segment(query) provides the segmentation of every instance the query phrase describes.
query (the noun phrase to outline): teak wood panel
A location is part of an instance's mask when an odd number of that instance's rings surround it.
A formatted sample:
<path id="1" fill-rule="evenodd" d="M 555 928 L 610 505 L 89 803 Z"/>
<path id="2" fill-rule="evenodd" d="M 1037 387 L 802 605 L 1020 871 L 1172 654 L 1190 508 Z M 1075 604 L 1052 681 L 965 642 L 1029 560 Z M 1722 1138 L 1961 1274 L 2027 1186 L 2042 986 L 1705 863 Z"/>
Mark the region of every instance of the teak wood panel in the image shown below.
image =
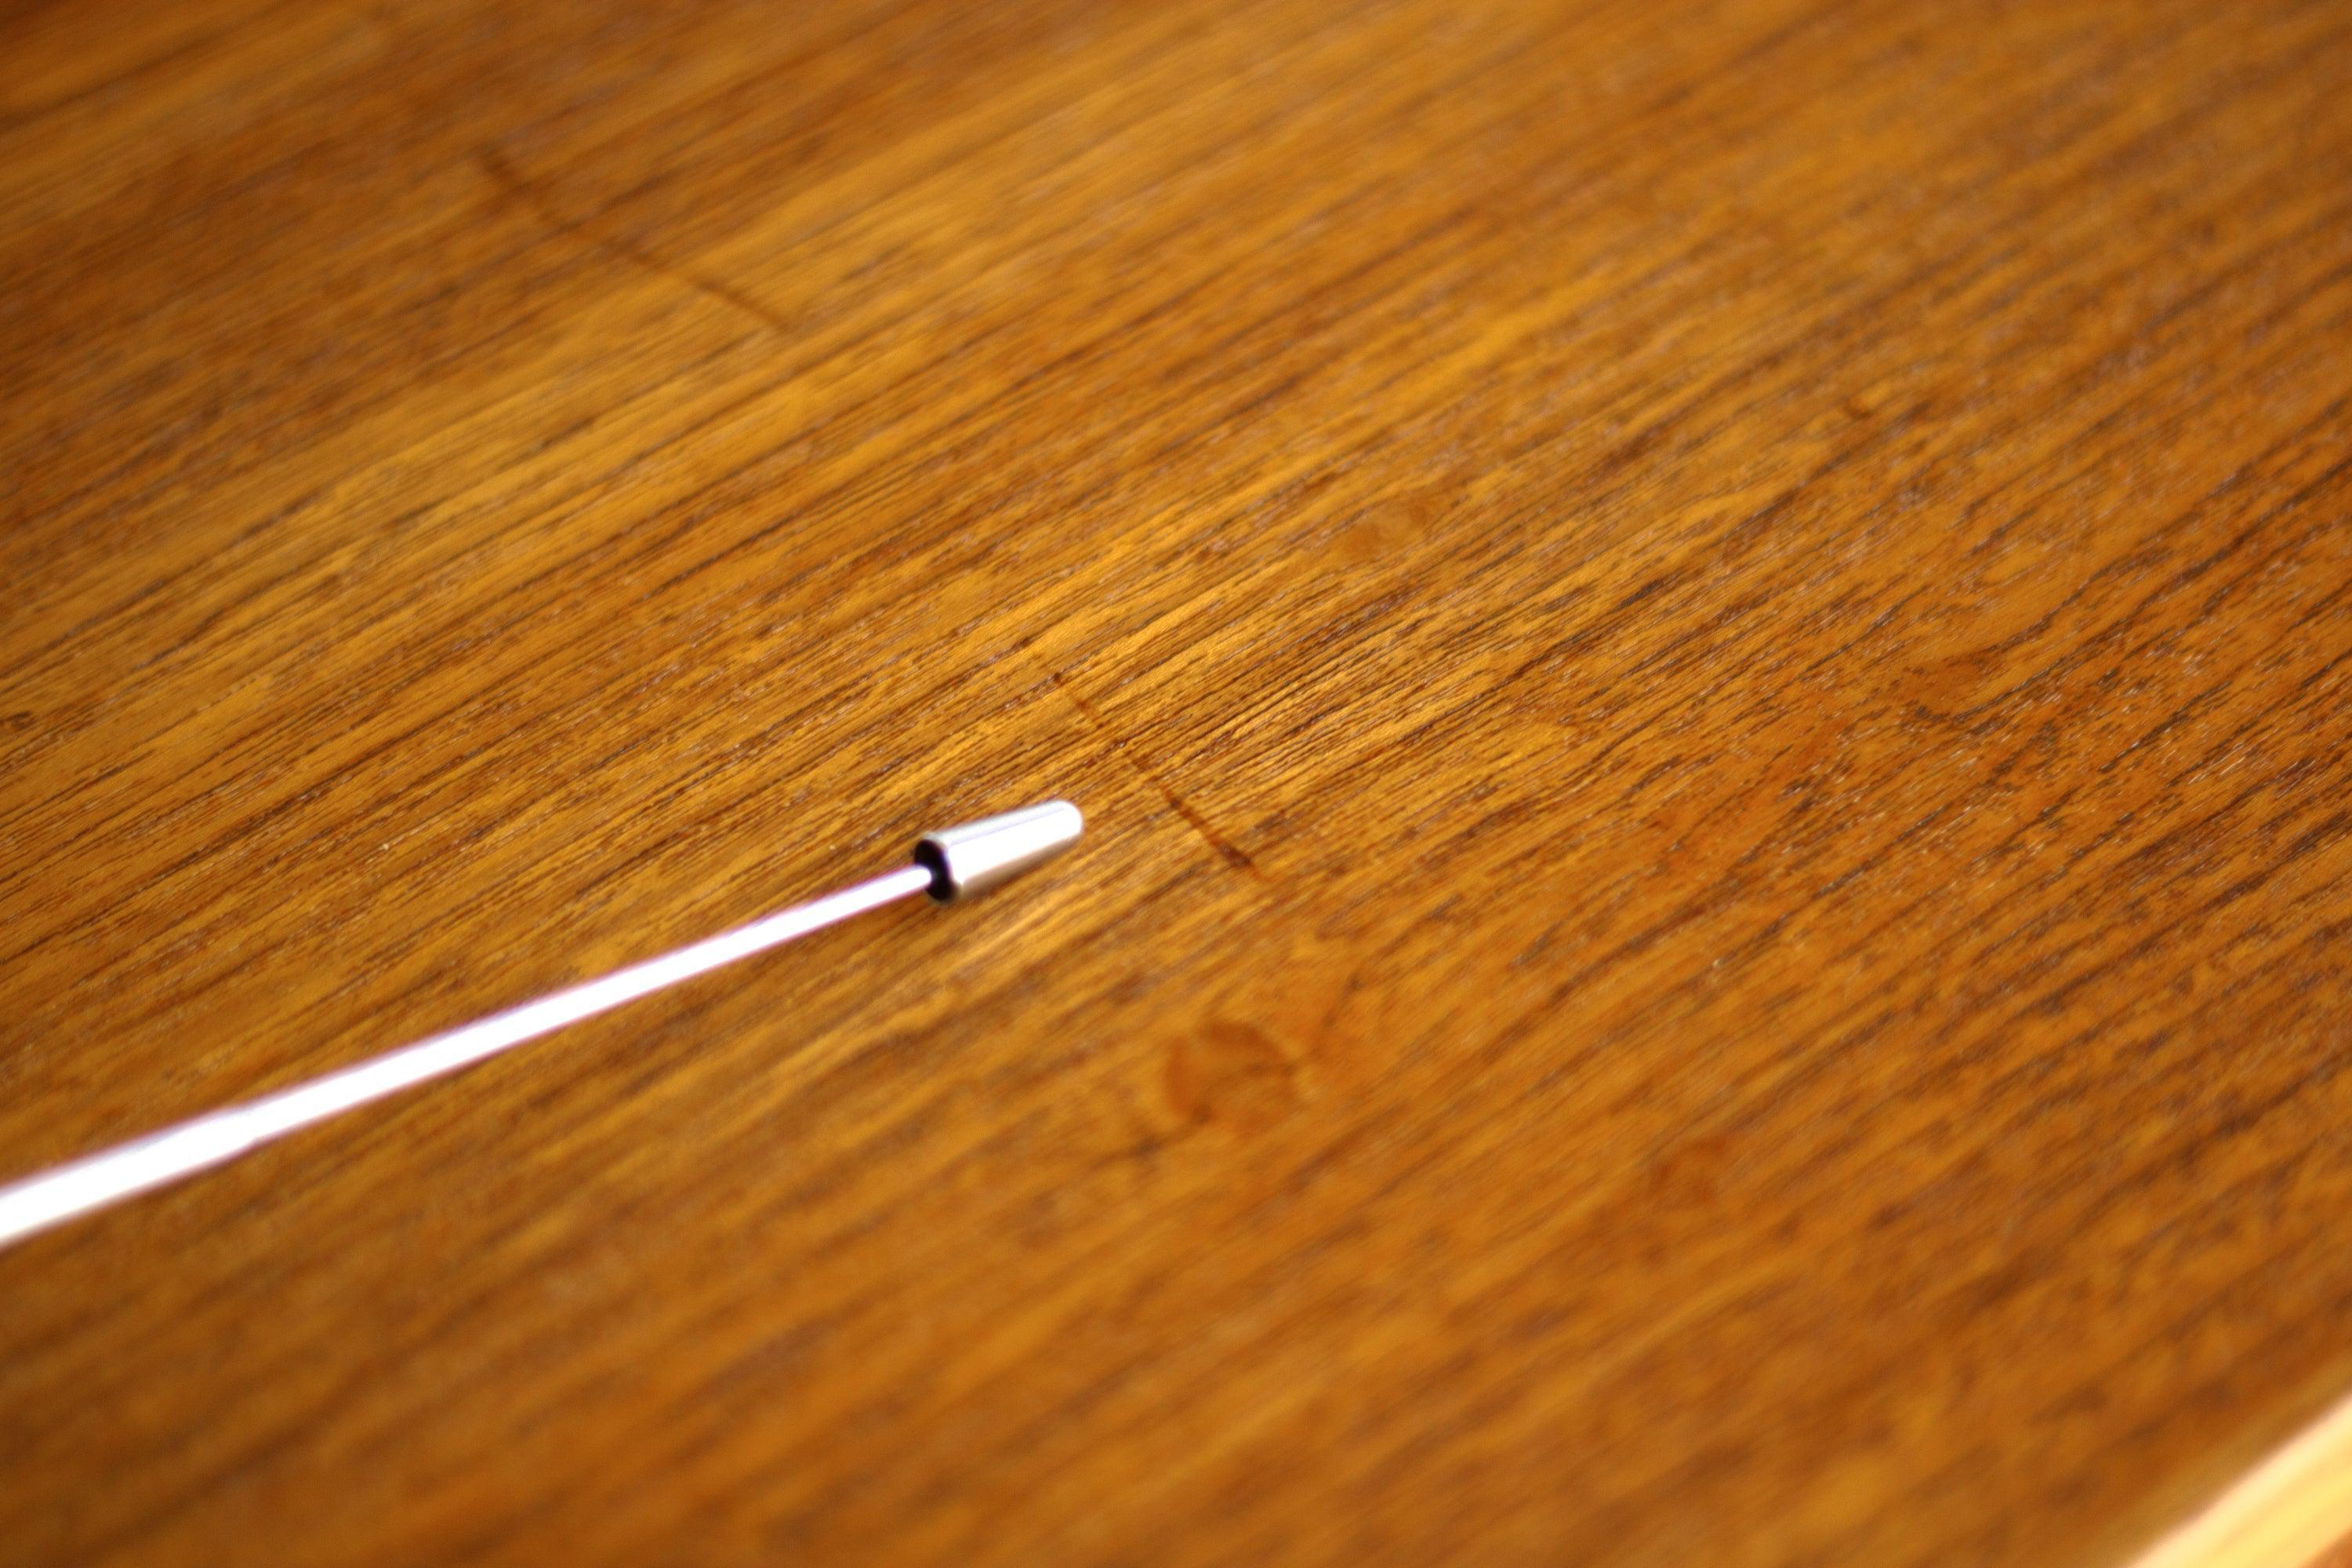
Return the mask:
<path id="1" fill-rule="evenodd" d="M 94 0 L 10 6 L 0 38 L 0 1147 L 11 1174 L 355 1058 L 894 862 L 919 829 L 1055 794 L 1090 815 L 1080 850 L 986 904 L 872 917 L 0 1258 L 0 1537 L 10 1563 L 425 1562 L 2101 1563 L 2127 1555 L 2352 1385 L 2352 14 L 2337 4 L 1682 0 L 757 5 Z"/>

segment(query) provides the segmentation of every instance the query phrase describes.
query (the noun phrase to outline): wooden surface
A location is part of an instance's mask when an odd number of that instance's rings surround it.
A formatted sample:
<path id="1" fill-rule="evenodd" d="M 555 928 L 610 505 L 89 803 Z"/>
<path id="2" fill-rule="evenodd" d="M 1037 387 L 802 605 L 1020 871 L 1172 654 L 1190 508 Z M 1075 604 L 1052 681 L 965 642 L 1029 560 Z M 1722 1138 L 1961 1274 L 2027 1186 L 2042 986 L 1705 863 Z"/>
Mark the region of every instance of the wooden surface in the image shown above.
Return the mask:
<path id="1" fill-rule="evenodd" d="M 2352 14 L 2334 4 L 1712 0 L 770 5 L 98 0 L 11 5 L 0 32 L 0 1148 L 12 1173 L 328 1068 L 893 862 L 919 828 L 1058 793 L 1091 816 L 1081 851 L 989 904 L 875 917 L 0 1258 L 0 1534 L 8 1562 L 2105 1563 L 2127 1557 L 2352 1386 Z"/>

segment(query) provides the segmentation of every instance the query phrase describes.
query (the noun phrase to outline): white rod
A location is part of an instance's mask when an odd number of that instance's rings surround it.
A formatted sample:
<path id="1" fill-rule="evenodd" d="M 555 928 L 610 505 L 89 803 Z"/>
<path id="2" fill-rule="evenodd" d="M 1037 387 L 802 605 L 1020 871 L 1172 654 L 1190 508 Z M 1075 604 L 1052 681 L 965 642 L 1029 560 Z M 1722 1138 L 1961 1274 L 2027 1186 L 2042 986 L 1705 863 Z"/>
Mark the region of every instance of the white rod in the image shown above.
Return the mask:
<path id="1" fill-rule="evenodd" d="M 917 864 L 768 916 L 746 925 L 252 1101 L 205 1115 L 0 1187 L 0 1247 L 131 1196 L 216 1165 L 269 1141 L 507 1050 L 520 1043 L 885 904 L 931 889 L 935 873 Z"/>

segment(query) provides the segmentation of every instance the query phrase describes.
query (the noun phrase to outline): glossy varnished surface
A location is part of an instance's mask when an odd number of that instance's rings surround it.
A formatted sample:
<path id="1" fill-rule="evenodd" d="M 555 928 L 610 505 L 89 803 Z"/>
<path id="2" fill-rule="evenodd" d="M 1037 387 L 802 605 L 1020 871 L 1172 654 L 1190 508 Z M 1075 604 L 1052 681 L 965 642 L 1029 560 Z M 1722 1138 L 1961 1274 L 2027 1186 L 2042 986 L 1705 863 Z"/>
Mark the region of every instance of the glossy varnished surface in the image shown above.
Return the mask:
<path id="1" fill-rule="evenodd" d="M 894 862 L 920 828 L 1054 794 L 1088 811 L 1080 850 L 987 903 L 881 914 L 0 1258 L 0 1535 L 11 1562 L 421 1561 L 2103 1563 L 2132 1550 L 2352 1384 L 2352 17 L 2330 4 L 1492 3 L 772 5 L 100 4 L 11 6 L 0 95 L 0 1144 L 10 1173 L 337 1065 Z"/>

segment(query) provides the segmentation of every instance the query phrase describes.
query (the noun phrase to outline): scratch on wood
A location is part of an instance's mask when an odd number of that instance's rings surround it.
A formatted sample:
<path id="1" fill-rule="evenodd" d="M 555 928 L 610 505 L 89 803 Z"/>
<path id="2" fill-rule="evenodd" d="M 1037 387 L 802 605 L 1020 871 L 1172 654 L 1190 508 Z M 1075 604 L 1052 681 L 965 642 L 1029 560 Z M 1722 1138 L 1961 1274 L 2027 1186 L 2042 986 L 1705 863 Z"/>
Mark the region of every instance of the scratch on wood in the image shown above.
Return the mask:
<path id="1" fill-rule="evenodd" d="M 1254 877 L 1263 877 L 1263 871 L 1247 853 L 1213 826 L 1210 822 L 1150 766 L 1128 741 L 1100 715 L 1055 668 L 1045 666 L 1046 677 L 1073 707 L 1218 855 L 1235 868 Z"/>
<path id="2" fill-rule="evenodd" d="M 750 316 L 778 333 L 789 333 L 793 329 L 781 315 L 726 282 L 668 261 L 628 241 L 600 233 L 583 223 L 569 219 L 557 211 L 538 187 L 511 165 L 496 149 L 487 146 L 476 149 L 476 162 L 494 185 L 553 231 L 703 294 Z"/>

